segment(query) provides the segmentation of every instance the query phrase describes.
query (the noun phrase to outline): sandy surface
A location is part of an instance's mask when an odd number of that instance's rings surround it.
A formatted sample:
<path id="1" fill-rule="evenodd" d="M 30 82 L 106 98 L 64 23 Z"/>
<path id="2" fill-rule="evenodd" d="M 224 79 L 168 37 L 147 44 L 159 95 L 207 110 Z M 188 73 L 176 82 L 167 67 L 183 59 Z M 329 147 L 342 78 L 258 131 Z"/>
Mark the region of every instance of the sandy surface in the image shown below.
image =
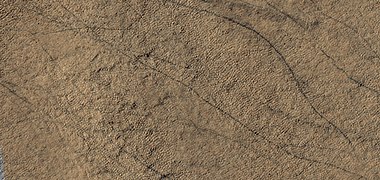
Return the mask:
<path id="1" fill-rule="evenodd" d="M 3 156 L 6 179 L 380 179 L 380 2 L 376 0 L 237 0 L 168 0 L 84 1 L 32 1 L 2 0 L 0 4 L 0 146 Z"/>

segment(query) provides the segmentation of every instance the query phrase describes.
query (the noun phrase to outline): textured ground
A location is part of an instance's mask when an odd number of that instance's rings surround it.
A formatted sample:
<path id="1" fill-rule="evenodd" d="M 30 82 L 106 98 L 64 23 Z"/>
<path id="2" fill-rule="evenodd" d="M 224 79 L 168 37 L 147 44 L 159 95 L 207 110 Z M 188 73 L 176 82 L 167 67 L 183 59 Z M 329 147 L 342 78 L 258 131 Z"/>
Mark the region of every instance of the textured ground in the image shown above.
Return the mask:
<path id="1" fill-rule="evenodd" d="M 376 0 L 267 0 L 165 0 L 31 1 L 1 0 L 0 8 L 0 146 L 3 156 L 6 179 L 380 179 L 380 2 Z"/>

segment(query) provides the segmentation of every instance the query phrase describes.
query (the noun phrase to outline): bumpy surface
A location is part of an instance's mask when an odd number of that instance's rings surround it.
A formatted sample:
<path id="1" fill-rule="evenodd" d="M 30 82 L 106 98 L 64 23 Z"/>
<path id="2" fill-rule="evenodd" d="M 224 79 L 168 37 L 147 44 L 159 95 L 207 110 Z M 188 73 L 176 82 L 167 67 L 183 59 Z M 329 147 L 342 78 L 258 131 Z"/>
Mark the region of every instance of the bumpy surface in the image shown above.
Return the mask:
<path id="1" fill-rule="evenodd" d="M 108 0 L 39 1 L 3 0 L 0 4 L 0 145 L 3 156 L 6 179 L 380 179 L 380 2 L 376 0 L 237 0 Z"/>

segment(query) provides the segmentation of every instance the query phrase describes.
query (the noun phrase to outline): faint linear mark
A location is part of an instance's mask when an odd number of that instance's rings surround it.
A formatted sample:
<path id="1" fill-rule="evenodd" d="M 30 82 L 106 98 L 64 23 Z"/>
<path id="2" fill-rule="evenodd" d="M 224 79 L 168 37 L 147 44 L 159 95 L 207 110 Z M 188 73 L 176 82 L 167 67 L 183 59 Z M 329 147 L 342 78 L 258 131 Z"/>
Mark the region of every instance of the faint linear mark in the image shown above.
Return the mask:
<path id="1" fill-rule="evenodd" d="M 294 123 L 302 125 L 306 125 L 312 128 L 319 129 L 323 129 L 324 127 L 313 122 L 307 121 L 305 119 L 301 119 L 291 115 L 289 112 L 286 112 L 280 109 L 277 109 L 270 106 L 267 106 L 268 110 L 272 112 L 274 116 L 279 116 L 283 118 L 293 120 Z M 313 145 L 308 145 L 307 143 L 303 145 L 287 144 L 282 144 L 286 147 L 292 147 L 303 148 L 307 147 L 321 149 L 336 150 L 338 149 L 333 148 L 317 146 Z"/>
<path id="2" fill-rule="evenodd" d="M 159 179 L 164 179 L 169 177 L 170 176 L 175 175 L 172 173 L 163 173 L 155 168 L 154 165 L 155 164 L 147 163 L 142 157 L 138 155 L 136 155 L 130 152 L 125 149 L 126 144 L 124 143 L 119 149 L 117 153 L 116 158 L 117 158 L 123 154 L 121 153 L 124 153 L 146 168 L 148 170 L 149 170 L 159 176 Z M 119 161 L 115 161 L 121 166 L 123 166 Z"/>
<path id="3" fill-rule="evenodd" d="M 371 43 L 359 33 L 359 31 L 355 28 L 340 20 L 339 19 L 329 15 L 328 14 L 323 12 L 322 8 L 315 2 L 313 1 L 315 0 L 310 0 L 310 3 L 311 1 L 319 12 L 324 16 L 332 20 L 337 23 L 341 24 L 342 25 L 348 29 L 349 29 L 360 37 L 364 42 L 369 50 L 373 53 L 376 58 L 380 59 L 380 55 L 378 53 L 373 47 Z"/>
<path id="4" fill-rule="evenodd" d="M 323 119 L 329 123 L 335 129 L 347 140 L 350 145 L 352 144 L 351 140 L 347 136 L 347 135 L 334 124 L 319 112 L 315 107 L 310 101 L 306 94 L 302 90 L 301 84 L 297 78 L 295 73 L 279 50 L 265 37 L 260 33 L 251 27 L 247 25 L 237 21 L 229 17 L 224 16 L 205 10 L 173 1 L 169 0 L 164 1 L 169 2 L 178 6 L 183 7 L 194 10 L 198 12 L 204 12 L 212 15 L 226 20 L 253 32 L 269 44 L 269 45 L 276 53 L 284 64 L 291 75 L 296 84 L 298 91 L 300 92 L 311 107 L 313 111 Z M 322 164 L 342 170 L 351 174 L 353 174 L 362 178 L 366 178 L 361 175 L 354 172 L 349 171 L 341 167 L 339 167 L 333 164 L 316 160 L 310 159 L 303 157 L 295 155 L 276 143 L 268 139 L 264 136 L 253 130 L 248 127 L 236 118 L 219 107 L 211 103 L 206 99 L 205 99 L 198 94 L 196 95 L 201 98 L 211 106 L 217 109 L 221 112 L 240 124 L 240 125 L 244 127 L 250 131 L 254 134 L 260 137 L 269 143 L 276 146 L 278 149 L 283 150 L 287 154 L 298 159 L 301 159 L 320 164 Z M 190 87 L 194 93 L 197 93 Z"/>
<path id="5" fill-rule="evenodd" d="M 340 67 L 336 64 L 336 60 L 329 55 L 324 50 L 320 49 L 320 50 L 323 54 L 325 56 L 330 60 L 331 60 L 331 64 L 337 69 L 343 73 L 347 78 L 356 84 L 360 87 L 363 87 L 376 94 L 378 95 L 376 96 L 380 96 L 380 91 L 365 84 L 361 81 L 349 75 L 349 73 L 347 71 Z"/>
<path id="6" fill-rule="evenodd" d="M 136 56 L 139 58 L 153 58 L 158 60 L 162 62 L 177 68 L 181 68 L 186 70 L 190 68 L 187 66 L 183 66 L 169 60 L 162 58 L 159 57 L 154 55 L 155 49 L 153 49 L 143 54 L 139 55 Z"/>
<path id="7" fill-rule="evenodd" d="M 343 171 L 357 176 L 362 178 L 366 178 L 365 177 L 357 173 L 348 170 L 330 163 L 320 161 L 296 155 L 285 149 L 284 148 L 284 147 L 269 139 L 257 131 L 253 129 L 252 129 L 243 123 L 238 119 L 231 114 L 221 108 L 215 104 L 211 103 L 210 101 L 206 99 L 202 96 L 194 89 L 190 86 L 174 78 L 160 70 L 157 69 L 139 60 L 136 61 L 147 67 L 165 76 L 170 79 L 179 83 L 186 87 L 203 101 L 223 114 L 233 120 L 241 126 L 252 133 L 260 137 L 260 138 L 273 145 L 284 152 L 288 155 L 294 157 L 294 158 L 303 160 L 314 163 L 321 164 L 338 169 L 342 170 Z M 130 57 L 130 55 L 126 54 L 121 50 L 119 49 L 118 51 L 128 57 Z M 323 117 L 315 108 L 313 105 L 313 110 L 317 111 L 320 116 Z M 113 46 L 112 44 L 107 42 L 109 45 Z M 332 127 L 336 128 L 338 127 L 334 126 Z M 277 48 L 276 51 L 278 52 Z M 290 68 L 289 64 L 288 67 Z M 292 69 L 291 72 L 293 72 Z M 306 96 L 304 93 L 303 94 Z"/>
<path id="8" fill-rule="evenodd" d="M 273 49 L 280 60 L 285 66 L 286 68 L 289 72 L 293 80 L 296 84 L 297 89 L 302 95 L 311 108 L 318 116 L 324 120 L 341 134 L 347 141 L 350 145 L 352 144 L 351 140 L 348 137 L 343 131 L 323 115 L 322 115 L 312 103 L 309 99 L 309 98 L 306 94 L 302 89 L 302 87 L 301 83 L 298 79 L 297 76 L 294 71 L 288 63 L 282 53 L 274 45 L 271 41 L 256 30 L 248 25 L 235 20 L 229 17 L 217 14 L 213 12 L 201 9 L 195 8 L 197 7 L 189 6 L 184 4 L 169 0 L 166 1 L 170 2 L 179 6 L 194 10 L 198 12 L 203 12 L 226 20 L 227 21 L 237 25 L 255 33 L 269 45 L 271 49 Z"/>
<path id="9" fill-rule="evenodd" d="M 6 85 L 5 84 L 5 83 L 10 84 L 14 86 L 17 86 L 12 83 L 5 81 L 1 82 L 0 80 L 0 85 L 4 88 L 9 92 L 19 99 L 23 101 L 25 103 L 29 105 L 33 105 L 27 98 L 18 94 L 17 91 L 12 88 L 11 88 Z"/>
<path id="10" fill-rule="evenodd" d="M 115 50 L 127 57 L 134 59 L 139 63 L 148 68 L 159 73 L 172 80 L 181 84 L 187 88 L 197 96 L 203 101 L 223 114 L 233 120 L 240 125 L 252 133 L 258 136 L 265 141 L 286 153 L 288 155 L 297 159 L 304 160 L 310 162 L 324 165 L 338 169 L 343 171 L 357 176 L 361 178 L 366 178 L 360 174 L 350 171 L 346 169 L 327 162 L 324 162 L 296 155 L 285 149 L 284 147 L 269 139 L 257 131 L 250 128 L 235 117 L 215 104 L 212 103 L 208 100 L 202 96 L 194 89 L 190 86 L 181 81 L 176 79 L 162 71 L 140 60 L 137 56 L 133 54 L 131 55 L 127 54 L 122 50 L 116 47 L 113 44 L 101 39 L 93 33 L 97 37 L 94 40 L 102 42 L 106 44 Z M 219 15 L 205 10 L 201 10 L 194 7 L 185 5 L 175 2 L 169 1 L 180 6 L 186 7 L 201 12 L 205 12 L 213 15 L 227 20 L 233 23 L 255 32 L 258 36 L 264 39 L 276 53 L 280 58 L 290 72 L 299 90 L 301 89 L 300 83 L 295 76 L 295 74 L 286 61 L 284 57 L 271 42 L 258 32 L 254 29 L 235 20 L 231 18 Z M 312 107 L 312 108 L 316 113 L 329 122 L 329 124 L 339 131 L 337 127 L 321 115 L 311 103 L 308 99 L 305 93 L 302 90 L 300 91 Z M 156 170 L 151 170 L 152 167 L 148 165 L 148 166 L 140 161 L 136 160 L 138 162 L 142 164 L 146 167 L 162 177 L 164 174 Z M 81 20 L 66 8 L 65 9 L 84 25 L 91 30 L 92 28 L 87 25 Z M 344 133 L 340 131 L 348 140 L 351 145 L 351 143 Z"/>
<path id="11" fill-rule="evenodd" d="M 151 164 L 146 163 L 145 160 L 144 160 L 140 158 L 136 155 L 125 150 L 123 152 L 129 155 L 129 157 L 131 157 L 137 162 L 143 166 L 147 169 L 153 172 L 157 175 L 158 175 L 160 179 L 164 179 L 166 177 L 170 176 L 170 173 L 162 173 L 161 171 L 157 169 Z M 62 8 L 66 11 L 76 19 L 83 25 L 90 30 L 94 31 L 94 28 L 91 27 L 87 25 L 87 23 L 83 21 L 83 20 L 79 18 L 73 13 L 71 11 L 61 4 L 60 4 Z M 103 42 L 109 43 L 108 42 L 99 38 L 98 38 L 94 40 L 97 40 Z M 136 55 L 135 58 L 137 58 Z M 126 56 L 129 57 L 131 56 Z M 125 54 L 124 52 L 123 54 Z M 141 62 L 140 60 L 139 62 Z"/>
<path id="12" fill-rule="evenodd" d="M 235 5 L 239 5 L 252 9 L 256 8 L 260 8 L 264 10 L 269 10 L 286 17 L 286 18 L 291 20 L 292 21 L 297 25 L 303 29 L 306 30 L 306 26 L 301 23 L 299 18 L 296 18 L 291 15 L 283 10 L 277 7 L 271 3 L 267 1 L 264 2 L 271 8 L 269 9 L 266 7 L 254 4 L 242 1 L 227 1 L 230 3 L 234 3 Z"/>
<path id="13" fill-rule="evenodd" d="M 149 169 L 153 171 L 154 171 L 154 169 L 153 170 L 151 166 L 147 167 Z M 89 28 L 90 29 L 90 27 L 87 26 L 87 28 Z M 165 176 L 165 174 L 161 176 Z M 91 29 L 93 29 L 91 28 Z M 99 40 L 99 39 L 98 40 Z"/>
<path id="14" fill-rule="evenodd" d="M 380 57 L 377 51 L 373 48 L 371 43 L 359 33 L 359 31 L 353 27 L 348 25 L 345 23 L 341 21 L 340 20 L 328 15 L 329 14 L 321 13 L 325 16 L 335 21 L 336 22 L 341 24 L 355 33 L 363 40 L 369 49 L 374 55 L 374 57 L 375 57 L 379 59 L 380 59 Z"/>
<path id="15" fill-rule="evenodd" d="M 142 61 L 141 60 L 142 57 L 146 57 L 148 53 L 146 53 L 142 55 L 131 55 L 126 53 L 121 49 L 120 49 L 113 44 L 107 41 L 102 39 L 98 36 L 96 34 L 92 34 L 97 38 L 94 40 L 102 42 L 106 44 L 123 55 L 132 59 L 135 59 L 137 62 L 150 69 L 178 83 L 189 89 L 190 92 L 192 92 L 199 98 L 207 104 L 216 109 L 224 115 L 228 116 L 240 125 L 254 134 L 263 138 L 261 139 L 267 140 L 267 138 L 259 133 L 257 131 L 250 128 L 232 115 L 218 106 L 212 103 L 208 100 L 201 96 L 199 92 L 198 92 L 189 85 L 181 81 L 176 79 L 162 71 Z M 152 169 L 153 167 L 142 163 L 143 162 L 137 159 L 135 160 L 142 164 L 150 170 L 151 170 L 157 174 L 158 174 L 159 171 L 155 169 Z M 87 24 L 73 14 L 71 14 L 85 26 L 89 28 L 89 30 L 93 30 L 94 28 L 89 27 Z M 165 174 L 161 173 L 160 174 L 162 176 Z M 67 8 L 65 10 L 69 11 Z M 135 54 L 137 53 L 132 52 Z"/>
<path id="16" fill-rule="evenodd" d="M 274 5 L 268 2 L 266 2 L 268 5 L 269 6 L 283 15 L 288 18 L 296 24 L 305 30 L 307 29 L 304 27 L 305 26 L 301 24 L 298 19 L 297 19 L 286 12 L 278 8 Z"/>
<path id="17" fill-rule="evenodd" d="M 189 121 L 191 125 L 192 126 L 198 131 L 202 133 L 206 133 L 211 134 L 217 137 L 220 137 L 229 141 L 236 143 L 245 148 L 248 148 L 248 146 L 242 142 L 231 138 L 212 129 L 205 128 L 201 127 L 196 123 L 193 120 L 189 119 Z"/>

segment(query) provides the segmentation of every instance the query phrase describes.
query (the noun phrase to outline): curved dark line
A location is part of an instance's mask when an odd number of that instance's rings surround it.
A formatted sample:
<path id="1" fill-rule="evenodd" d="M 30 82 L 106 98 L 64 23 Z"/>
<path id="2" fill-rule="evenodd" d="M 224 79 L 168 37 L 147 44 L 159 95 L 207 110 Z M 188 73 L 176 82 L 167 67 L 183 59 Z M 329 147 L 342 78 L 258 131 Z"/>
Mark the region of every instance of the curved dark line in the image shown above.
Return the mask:
<path id="1" fill-rule="evenodd" d="M 337 23 L 341 24 L 342 25 L 348 29 L 349 29 L 360 37 L 364 42 L 369 50 L 373 53 L 376 58 L 380 59 L 380 55 L 378 53 L 373 47 L 371 43 L 361 35 L 357 29 L 340 20 L 339 19 L 329 15 L 329 14 L 323 12 L 322 8 L 315 2 L 313 1 L 315 0 L 310 0 L 311 3 L 316 7 L 317 11 L 321 11 L 320 13 L 324 16 L 332 20 Z"/>
<path id="2" fill-rule="evenodd" d="M 274 50 L 276 55 L 279 57 L 280 61 L 284 64 L 286 68 L 289 72 L 290 73 L 293 80 L 296 84 L 297 89 L 302 95 L 305 99 L 314 112 L 321 118 L 324 120 L 341 134 L 347 141 L 350 145 L 352 144 L 351 140 L 348 137 L 343 131 L 323 115 L 322 115 L 312 103 L 309 99 L 306 94 L 302 89 L 301 83 L 300 82 L 297 78 L 297 76 L 294 71 L 288 63 L 283 55 L 273 43 L 259 32 L 253 28 L 246 24 L 244 24 L 229 17 L 220 15 L 213 12 L 201 9 L 176 2 L 169 0 L 167 0 L 167 1 L 177 5 L 180 6 L 200 12 L 204 12 L 212 15 L 226 20 L 232 23 L 251 31 L 258 35 L 261 39 L 262 39 Z"/>
<path id="3" fill-rule="evenodd" d="M 340 71 L 350 80 L 354 83 L 358 85 L 359 87 L 363 87 L 368 90 L 374 93 L 378 96 L 380 96 L 380 90 L 378 90 L 374 88 L 369 86 L 357 79 L 349 75 L 349 74 L 346 70 L 342 68 L 335 64 L 336 60 L 324 51 L 325 50 L 320 49 L 320 50 L 324 56 L 325 56 L 332 61 L 331 63 L 334 67 Z"/>
<path id="4" fill-rule="evenodd" d="M 245 124 L 228 112 L 222 109 L 208 100 L 202 96 L 190 86 L 181 81 L 176 79 L 162 71 L 140 60 L 139 55 L 132 55 L 126 54 L 123 50 L 114 47 L 114 45 L 102 39 L 98 38 L 97 40 L 107 44 L 111 46 L 115 50 L 116 50 L 125 56 L 134 59 L 141 64 L 146 67 L 153 70 L 182 85 L 187 88 L 202 100 L 220 112 L 236 122 L 243 127 L 255 135 L 259 136 L 261 138 L 284 152 L 288 155 L 293 157 L 297 159 L 304 160 L 309 162 L 316 163 L 336 168 L 357 176 L 361 178 L 366 178 L 361 175 L 354 172 L 349 171 L 345 169 L 329 163 L 323 162 L 316 160 L 305 158 L 298 156 L 290 152 L 280 145 L 262 135 L 257 131 L 250 128 Z M 171 2 L 175 4 L 181 5 L 188 8 L 211 14 L 217 17 L 222 18 L 240 26 L 250 30 L 256 33 L 260 37 L 265 40 L 276 53 L 280 58 L 286 66 L 290 72 L 296 83 L 298 88 L 301 88 L 299 81 L 298 81 L 294 72 L 286 61 L 284 57 L 274 45 L 266 38 L 254 29 L 235 20 L 231 18 L 219 15 L 215 13 L 204 10 L 199 9 L 189 6 L 176 3 L 178 2 L 168 1 L 164 2 Z M 143 162 L 138 159 L 134 159 L 138 162 L 162 177 L 166 175 L 154 169 L 151 169 L 152 167 Z M 67 11 L 83 24 L 91 30 L 91 27 L 87 26 L 85 22 L 84 22 L 63 6 L 66 11 Z M 306 94 L 302 91 L 300 91 L 304 96 L 308 101 Z M 133 158 L 136 158 L 136 155 L 132 155 Z M 319 115 L 323 118 L 319 112 L 317 111 Z M 332 126 L 336 128 L 336 126 Z M 315 108 L 312 109 L 316 110 Z"/>
<path id="5" fill-rule="evenodd" d="M 226 20 L 232 23 L 242 27 L 251 31 L 258 35 L 261 38 L 274 50 L 279 58 L 291 75 L 292 79 L 295 81 L 297 89 L 302 95 L 315 113 L 318 115 L 341 134 L 347 140 L 350 145 L 352 144 L 351 140 L 348 137 L 342 130 L 329 120 L 319 112 L 316 108 L 310 101 L 306 94 L 302 89 L 301 84 L 297 78 L 295 73 L 286 60 L 282 53 L 274 46 L 272 42 L 256 30 L 248 25 L 244 24 L 229 17 L 220 15 L 213 12 L 201 9 L 169 0 L 165 0 L 165 2 L 169 2 L 176 5 L 197 11 L 198 12 L 203 12 Z M 268 139 L 264 136 L 260 134 L 256 131 L 253 131 L 244 124 L 240 124 L 241 122 L 230 114 L 226 112 L 209 102 L 205 99 L 202 99 L 215 108 L 222 112 L 229 117 L 235 121 L 240 122 L 239 124 L 250 131 L 254 134 L 262 138 L 262 139 L 275 146 L 279 149 L 283 151 L 287 154 L 295 158 L 315 163 L 322 164 L 342 170 L 346 172 L 366 179 L 366 177 L 354 172 L 352 172 L 344 168 L 337 166 L 333 164 L 312 159 L 301 157 L 292 153 L 285 149 L 280 145 Z"/>

